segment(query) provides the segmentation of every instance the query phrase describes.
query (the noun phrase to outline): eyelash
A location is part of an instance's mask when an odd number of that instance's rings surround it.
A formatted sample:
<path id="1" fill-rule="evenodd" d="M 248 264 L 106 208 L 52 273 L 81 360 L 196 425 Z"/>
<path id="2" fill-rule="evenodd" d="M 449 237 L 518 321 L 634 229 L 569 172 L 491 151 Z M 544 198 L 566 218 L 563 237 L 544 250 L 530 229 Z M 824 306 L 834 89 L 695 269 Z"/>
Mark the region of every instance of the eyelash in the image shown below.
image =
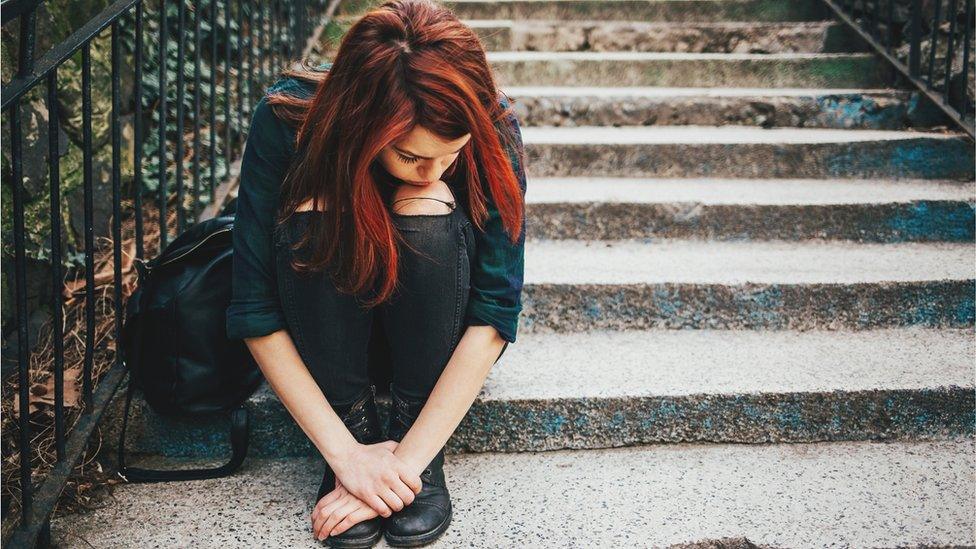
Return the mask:
<path id="1" fill-rule="evenodd" d="M 405 163 L 410 164 L 414 163 L 418 161 L 418 159 L 414 157 L 408 157 L 401 154 L 397 152 L 398 153 L 396 153 L 400 160 Z"/>

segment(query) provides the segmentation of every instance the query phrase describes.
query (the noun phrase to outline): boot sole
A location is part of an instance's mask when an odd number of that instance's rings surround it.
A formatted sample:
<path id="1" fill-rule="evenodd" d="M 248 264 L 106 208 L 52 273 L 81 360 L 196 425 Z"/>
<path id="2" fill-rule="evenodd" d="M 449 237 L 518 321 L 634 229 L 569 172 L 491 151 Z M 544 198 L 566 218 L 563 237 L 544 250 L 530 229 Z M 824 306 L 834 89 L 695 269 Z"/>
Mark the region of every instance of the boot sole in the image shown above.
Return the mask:
<path id="1" fill-rule="evenodd" d="M 396 536 L 384 531 L 383 535 L 386 541 L 390 546 L 401 547 L 413 547 L 425 545 L 434 541 L 448 528 L 451 522 L 453 513 L 453 506 L 443 523 L 430 532 L 411 536 Z"/>
<path id="2" fill-rule="evenodd" d="M 379 541 L 382 536 L 382 532 L 378 530 L 374 535 L 368 538 L 364 538 L 344 540 L 334 540 L 331 538 L 327 538 L 324 542 L 325 546 L 341 549 L 358 549 L 371 548 Z"/>

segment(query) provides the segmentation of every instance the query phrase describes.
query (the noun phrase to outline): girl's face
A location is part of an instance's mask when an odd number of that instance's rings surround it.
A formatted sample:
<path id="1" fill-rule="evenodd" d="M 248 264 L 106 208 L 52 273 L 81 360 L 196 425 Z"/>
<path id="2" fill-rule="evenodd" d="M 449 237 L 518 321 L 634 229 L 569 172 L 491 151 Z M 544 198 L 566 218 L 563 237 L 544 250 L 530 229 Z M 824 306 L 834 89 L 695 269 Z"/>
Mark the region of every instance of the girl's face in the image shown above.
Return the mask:
<path id="1" fill-rule="evenodd" d="M 423 187 L 440 180 L 442 175 L 458 157 L 461 148 L 465 146 L 472 136 L 469 132 L 457 140 L 445 141 L 418 125 L 401 139 L 393 142 L 380 151 L 378 159 L 387 172 L 407 184 Z"/>

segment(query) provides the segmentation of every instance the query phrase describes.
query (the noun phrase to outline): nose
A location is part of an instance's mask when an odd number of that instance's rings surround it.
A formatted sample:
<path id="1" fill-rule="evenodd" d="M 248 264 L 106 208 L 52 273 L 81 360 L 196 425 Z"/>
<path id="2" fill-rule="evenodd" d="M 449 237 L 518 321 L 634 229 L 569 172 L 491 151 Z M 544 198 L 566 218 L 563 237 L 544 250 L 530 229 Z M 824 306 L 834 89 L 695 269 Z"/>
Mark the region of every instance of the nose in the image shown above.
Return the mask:
<path id="1" fill-rule="evenodd" d="M 423 166 L 416 168 L 421 180 L 430 181 L 434 181 L 440 178 L 446 167 L 434 161 L 430 166 Z"/>

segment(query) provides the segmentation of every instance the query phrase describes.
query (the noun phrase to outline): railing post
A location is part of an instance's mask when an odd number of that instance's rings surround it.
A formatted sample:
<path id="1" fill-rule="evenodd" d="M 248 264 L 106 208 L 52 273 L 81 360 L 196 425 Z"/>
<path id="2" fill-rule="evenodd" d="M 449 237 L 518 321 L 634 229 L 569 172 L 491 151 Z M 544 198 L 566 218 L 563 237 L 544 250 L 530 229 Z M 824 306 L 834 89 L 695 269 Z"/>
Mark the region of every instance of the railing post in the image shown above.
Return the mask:
<path id="1" fill-rule="evenodd" d="M 908 67 L 910 75 L 917 78 L 920 74 L 921 60 L 921 47 L 920 49 L 922 27 L 921 22 L 922 15 L 921 4 L 922 0 L 911 0 L 910 12 L 909 16 L 910 24 L 909 38 L 910 42 L 909 57 Z"/>

